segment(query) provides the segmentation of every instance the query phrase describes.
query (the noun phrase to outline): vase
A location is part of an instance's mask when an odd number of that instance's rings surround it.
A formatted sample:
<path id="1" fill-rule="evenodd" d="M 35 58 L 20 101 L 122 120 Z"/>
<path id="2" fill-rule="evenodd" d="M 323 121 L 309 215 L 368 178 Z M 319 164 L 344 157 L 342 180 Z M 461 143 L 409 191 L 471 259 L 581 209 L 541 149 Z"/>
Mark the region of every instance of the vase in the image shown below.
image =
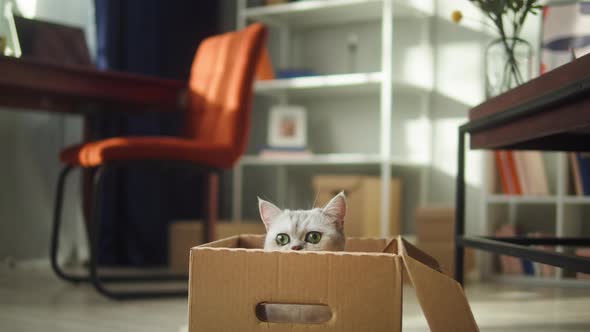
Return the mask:
<path id="1" fill-rule="evenodd" d="M 525 40 L 518 38 L 498 38 L 490 43 L 487 48 L 485 56 L 486 78 L 486 96 L 488 99 L 507 91 L 531 79 L 532 75 L 532 46 Z"/>

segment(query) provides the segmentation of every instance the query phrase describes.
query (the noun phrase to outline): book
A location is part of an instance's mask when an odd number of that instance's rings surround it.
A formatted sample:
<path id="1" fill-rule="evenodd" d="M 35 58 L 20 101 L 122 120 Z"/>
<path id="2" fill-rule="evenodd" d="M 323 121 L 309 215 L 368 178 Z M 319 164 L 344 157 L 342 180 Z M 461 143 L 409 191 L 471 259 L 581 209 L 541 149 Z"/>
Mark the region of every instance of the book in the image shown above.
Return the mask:
<path id="1" fill-rule="evenodd" d="M 515 195 L 520 195 L 521 193 L 520 185 L 518 181 L 515 163 L 514 164 L 513 152 L 509 151 L 499 150 L 494 152 L 499 175 L 501 180 L 502 190 L 504 194 Z"/>
<path id="2" fill-rule="evenodd" d="M 568 157 L 572 175 L 572 179 L 574 190 L 575 195 L 581 196 L 584 195 L 584 191 L 583 191 L 579 164 L 577 158 L 576 153 L 570 152 L 572 153 L 568 153 Z"/>
<path id="3" fill-rule="evenodd" d="M 525 165 L 529 184 L 530 184 L 531 195 L 549 195 L 549 188 L 547 176 L 544 161 L 541 152 L 537 151 L 527 151 L 523 152 L 525 159 Z"/>
<path id="4" fill-rule="evenodd" d="M 509 173 L 506 166 L 507 166 L 503 157 L 503 151 L 494 151 L 494 155 L 498 172 L 500 179 L 501 187 L 503 194 L 512 194 L 511 182 L 508 177 L 509 177 Z"/>
<path id="5" fill-rule="evenodd" d="M 590 154 L 586 153 L 581 153 L 577 152 L 579 153 L 575 153 L 579 169 L 582 191 L 584 195 L 590 195 Z"/>
<path id="6" fill-rule="evenodd" d="M 519 258 L 508 256 L 503 255 L 499 255 L 500 265 L 501 271 L 503 274 L 516 275 L 522 275 L 524 270 L 524 266 Z M 516 230 L 514 226 L 507 224 L 502 225 L 496 230 L 495 235 L 499 237 L 512 237 L 516 236 Z"/>
<path id="7" fill-rule="evenodd" d="M 549 189 L 547 176 L 543 159 L 541 152 L 537 151 L 514 152 L 514 158 L 518 175 L 517 175 L 523 195 L 549 195 Z"/>
<path id="8" fill-rule="evenodd" d="M 514 152 L 510 151 L 505 151 L 506 153 L 506 157 L 508 165 L 509 177 L 512 182 L 512 186 L 514 190 L 513 194 L 517 195 L 521 195 L 522 194 L 522 190 L 519 181 L 519 176 L 517 172 L 516 166 L 514 158 Z"/>
<path id="9" fill-rule="evenodd" d="M 536 276 L 541 277 L 554 277 L 556 273 L 556 268 L 553 266 L 537 262 L 533 263 L 535 274 Z M 539 232 L 532 232 L 527 234 L 527 237 L 533 238 L 537 237 L 547 237 L 551 235 L 545 233 Z M 554 251 L 557 249 L 553 246 L 543 245 L 536 245 L 532 248 L 535 248 L 547 251 Z"/>
<path id="10" fill-rule="evenodd" d="M 521 259 L 522 266 L 523 270 L 523 274 L 531 276 L 535 275 L 535 269 L 532 261 L 525 259 Z"/>
<path id="11" fill-rule="evenodd" d="M 523 195 L 529 195 L 530 191 L 528 182 L 528 178 L 525 176 L 526 174 L 525 159 L 522 152 L 513 152 L 513 156 L 515 163 L 516 172 L 518 175 L 518 181 Z"/>

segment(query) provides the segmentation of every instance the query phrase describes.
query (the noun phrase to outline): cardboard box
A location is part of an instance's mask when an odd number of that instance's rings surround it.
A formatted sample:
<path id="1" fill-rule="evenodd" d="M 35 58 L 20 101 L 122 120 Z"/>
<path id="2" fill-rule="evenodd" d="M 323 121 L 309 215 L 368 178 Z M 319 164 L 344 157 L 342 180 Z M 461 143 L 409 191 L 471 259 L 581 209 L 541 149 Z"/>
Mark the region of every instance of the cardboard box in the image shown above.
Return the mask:
<path id="1" fill-rule="evenodd" d="M 402 275 L 408 274 L 431 331 L 478 331 L 477 326 L 461 286 L 452 279 L 440 272 L 435 260 L 402 239 L 348 239 L 345 252 L 276 251 L 262 251 L 264 235 L 240 235 L 197 247 L 191 249 L 189 289 L 189 332 L 206 331 L 336 331 L 340 332 L 377 331 L 401 331 L 402 321 Z M 262 303 L 272 303 L 302 305 L 320 304 L 329 306 L 332 316 L 327 322 L 316 324 L 306 324 L 263 322 L 256 317 L 256 307 Z"/>
<path id="2" fill-rule="evenodd" d="M 345 219 L 345 229 L 347 235 L 355 237 L 377 237 L 381 235 L 380 231 L 381 191 L 381 180 L 377 177 L 350 175 L 324 175 L 314 177 L 313 182 L 313 187 L 317 194 L 317 201 L 316 206 L 322 206 L 341 191 L 345 192 L 347 199 L 347 215 Z M 390 235 L 396 236 L 400 234 L 401 190 L 401 179 L 393 178 L 390 185 L 391 191 L 390 214 Z"/>
<path id="3" fill-rule="evenodd" d="M 203 238 L 202 223 L 198 221 L 179 221 L 169 224 L 169 259 L 168 261 L 170 270 L 175 273 L 188 275 L 189 271 L 189 260 L 190 248 L 200 245 L 204 243 Z M 238 234 L 265 234 L 266 231 L 262 221 L 252 221 L 250 222 L 235 223 L 227 222 L 219 222 L 216 226 L 216 239 L 226 238 Z"/>
<path id="4" fill-rule="evenodd" d="M 419 243 L 428 242 L 443 242 L 450 243 L 454 242 L 454 235 L 455 213 L 454 208 L 444 207 L 420 207 L 416 209 L 415 218 L 417 239 Z"/>

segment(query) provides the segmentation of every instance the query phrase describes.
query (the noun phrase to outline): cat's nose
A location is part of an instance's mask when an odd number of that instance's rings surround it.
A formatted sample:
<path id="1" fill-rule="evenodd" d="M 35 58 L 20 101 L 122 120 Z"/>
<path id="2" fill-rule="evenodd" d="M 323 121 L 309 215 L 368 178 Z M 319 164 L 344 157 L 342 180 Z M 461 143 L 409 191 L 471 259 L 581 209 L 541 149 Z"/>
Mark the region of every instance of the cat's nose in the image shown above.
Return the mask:
<path id="1" fill-rule="evenodd" d="M 293 245 L 291 249 L 294 250 L 301 250 L 304 248 L 300 245 L 295 245 L 294 247 Z"/>

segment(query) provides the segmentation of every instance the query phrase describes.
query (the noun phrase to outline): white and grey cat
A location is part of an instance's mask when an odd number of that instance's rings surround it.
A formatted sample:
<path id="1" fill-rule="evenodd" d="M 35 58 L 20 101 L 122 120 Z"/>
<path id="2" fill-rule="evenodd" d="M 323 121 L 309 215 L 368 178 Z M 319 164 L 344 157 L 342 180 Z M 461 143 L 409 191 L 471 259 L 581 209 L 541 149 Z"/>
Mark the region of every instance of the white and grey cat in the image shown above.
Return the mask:
<path id="1" fill-rule="evenodd" d="M 322 208 L 314 208 L 310 210 L 282 210 L 273 204 L 259 198 L 259 211 L 267 231 L 264 247 L 265 250 L 278 251 L 298 250 L 311 251 L 343 251 L 345 246 L 344 221 L 347 208 L 345 195 L 341 192 L 334 197 Z M 277 322 L 320 323 L 329 320 L 331 316 L 330 309 L 324 306 L 319 306 L 280 304 L 266 304 L 259 317 L 266 321 Z"/>
<path id="2" fill-rule="evenodd" d="M 264 247 L 265 250 L 296 250 L 319 251 L 343 251 L 345 246 L 344 223 L 347 208 L 345 195 L 341 192 L 334 197 L 322 208 L 314 208 L 310 210 L 282 210 L 273 204 L 259 198 L 259 211 L 267 231 Z"/>

